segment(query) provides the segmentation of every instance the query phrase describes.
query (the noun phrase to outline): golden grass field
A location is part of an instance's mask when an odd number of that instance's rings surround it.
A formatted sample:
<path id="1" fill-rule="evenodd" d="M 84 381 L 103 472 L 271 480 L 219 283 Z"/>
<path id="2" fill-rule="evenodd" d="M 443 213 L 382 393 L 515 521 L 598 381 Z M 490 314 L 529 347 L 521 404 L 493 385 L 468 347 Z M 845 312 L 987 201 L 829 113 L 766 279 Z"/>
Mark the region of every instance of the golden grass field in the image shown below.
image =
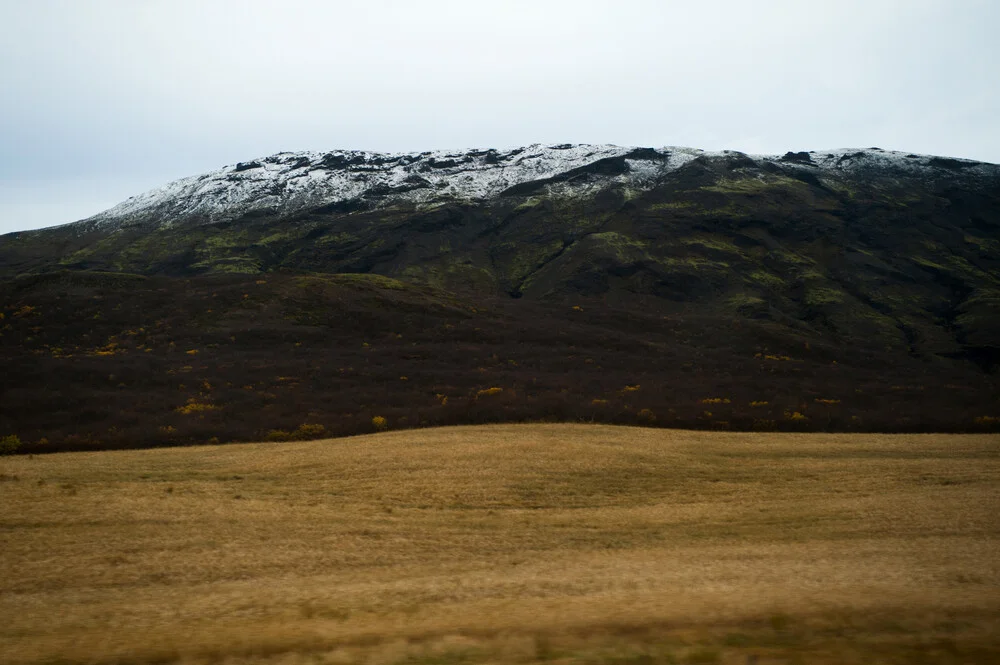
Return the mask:
<path id="1" fill-rule="evenodd" d="M 561 662 L 649 665 L 656 663 L 1000 663 L 1000 438 L 994 435 L 740 434 L 574 425 L 506 425 L 397 432 L 334 440 L 0 458 L 0 662 L 57 664 L 364 663 L 372 665 Z"/>

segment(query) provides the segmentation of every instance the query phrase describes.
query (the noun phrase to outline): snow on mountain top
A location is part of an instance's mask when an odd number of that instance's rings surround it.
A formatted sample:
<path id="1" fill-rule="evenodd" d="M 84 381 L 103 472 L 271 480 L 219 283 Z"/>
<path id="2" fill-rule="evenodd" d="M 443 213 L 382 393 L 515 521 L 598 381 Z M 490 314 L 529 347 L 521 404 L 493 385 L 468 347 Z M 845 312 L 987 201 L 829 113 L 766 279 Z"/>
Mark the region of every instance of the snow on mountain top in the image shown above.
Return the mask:
<path id="1" fill-rule="evenodd" d="M 652 150 L 610 145 L 567 144 L 547 146 L 537 144 L 508 150 L 435 151 L 416 153 L 384 153 L 342 150 L 326 152 L 286 152 L 225 167 L 209 173 L 184 178 L 132 198 L 85 221 L 87 227 L 143 223 L 170 224 L 183 221 L 207 223 L 235 219 L 250 212 L 282 211 L 283 215 L 362 197 L 371 201 L 428 204 L 441 199 L 480 200 L 494 196 L 517 184 L 550 178 L 603 159 L 628 157 L 629 173 L 607 177 L 640 188 L 698 158 L 716 159 L 746 156 L 756 162 L 776 162 L 787 168 L 848 172 L 860 170 L 895 171 L 908 176 L 930 175 L 945 170 L 970 175 L 998 174 L 997 166 L 966 160 L 915 155 L 878 149 L 813 151 L 778 155 L 747 155 L 733 151 L 711 152 L 681 147 L 666 147 Z"/>

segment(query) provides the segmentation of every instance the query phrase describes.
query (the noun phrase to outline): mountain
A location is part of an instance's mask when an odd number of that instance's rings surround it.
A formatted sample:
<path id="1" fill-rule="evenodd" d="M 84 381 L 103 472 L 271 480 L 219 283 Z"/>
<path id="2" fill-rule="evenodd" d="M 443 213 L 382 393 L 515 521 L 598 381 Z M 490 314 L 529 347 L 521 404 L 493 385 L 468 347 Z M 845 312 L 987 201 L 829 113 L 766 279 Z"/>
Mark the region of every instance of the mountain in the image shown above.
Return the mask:
<path id="1" fill-rule="evenodd" d="M 654 413 L 658 424 L 746 428 L 976 429 L 999 423 L 996 377 L 1000 346 L 1000 166 L 967 160 L 867 149 L 757 155 L 689 149 L 575 145 L 535 146 L 514 149 L 392 154 L 362 152 L 282 153 L 176 181 L 76 224 L 0 236 L 0 268 L 7 315 L 2 346 L 9 362 L 29 378 L 52 347 L 123 363 L 125 352 L 101 356 L 93 337 L 122 339 L 153 321 L 172 321 L 161 342 L 202 341 L 204 334 L 240 330 L 229 368 L 206 369 L 206 384 L 225 382 L 241 356 L 262 355 L 261 366 L 288 364 L 298 351 L 278 350 L 263 339 L 315 338 L 313 354 L 341 367 L 351 348 L 391 334 L 415 337 L 412 355 L 456 354 L 474 346 L 474 360 L 439 362 L 453 367 L 449 382 L 414 379 L 439 407 L 442 385 L 466 405 L 444 421 L 469 422 L 484 408 L 475 395 L 496 386 L 487 380 L 496 358 L 506 358 L 507 393 L 524 397 L 533 375 L 509 352 L 516 348 L 538 358 L 572 356 L 603 371 L 603 379 L 568 364 L 563 371 L 585 385 L 549 380 L 533 399 L 562 405 L 519 402 L 491 412 L 494 419 L 588 417 L 619 422 L 643 422 L 639 411 Z M 323 409 L 287 409 L 281 424 L 312 414 L 328 431 L 357 432 L 377 407 L 375 395 L 352 411 L 353 425 L 337 428 Z M 0 414 L 0 427 L 42 435 L 46 428 L 24 415 L 51 401 L 38 394 L 18 415 Z M 623 389 L 639 374 L 653 377 L 665 394 L 647 400 Z M 388 388 L 382 376 L 381 400 L 412 406 L 414 383 Z M 55 315 L 50 325 L 68 327 L 65 334 L 48 329 L 22 308 Z M 67 395 L 83 394 L 85 383 L 53 379 Z M 705 395 L 679 397 L 677 387 L 704 384 Z M 260 436 L 260 423 L 231 433 L 233 438 Z M 374 379 L 359 374 L 349 386 L 367 392 Z M 431 421 L 423 412 L 407 416 L 409 426 Z M 603 401 L 616 409 L 614 418 L 594 411 Z M 311 385 L 328 398 L 332 389 L 316 379 Z M 805 412 L 819 404 L 829 412 L 819 418 Z M 206 307 L 224 291 L 226 307 Z M 401 376 L 412 359 L 397 358 Z M 94 416 L 103 427 L 117 417 Z M 422 376 L 439 373 L 420 364 Z M 747 394 L 739 409 L 734 394 Z"/>

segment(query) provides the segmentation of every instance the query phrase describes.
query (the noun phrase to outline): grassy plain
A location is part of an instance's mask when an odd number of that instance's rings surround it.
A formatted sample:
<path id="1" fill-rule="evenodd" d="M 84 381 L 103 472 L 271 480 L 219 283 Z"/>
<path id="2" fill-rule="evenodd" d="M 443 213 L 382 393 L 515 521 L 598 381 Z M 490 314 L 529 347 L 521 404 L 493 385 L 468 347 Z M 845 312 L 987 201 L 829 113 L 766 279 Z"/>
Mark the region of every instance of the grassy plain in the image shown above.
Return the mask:
<path id="1" fill-rule="evenodd" d="M 0 459 L 0 661 L 9 664 L 319 663 L 424 664 L 572 662 L 638 665 L 665 663 L 1000 663 L 1000 439 L 994 435 L 746 434 L 577 425 L 506 425 L 405 431 L 336 440 L 66 454 Z"/>

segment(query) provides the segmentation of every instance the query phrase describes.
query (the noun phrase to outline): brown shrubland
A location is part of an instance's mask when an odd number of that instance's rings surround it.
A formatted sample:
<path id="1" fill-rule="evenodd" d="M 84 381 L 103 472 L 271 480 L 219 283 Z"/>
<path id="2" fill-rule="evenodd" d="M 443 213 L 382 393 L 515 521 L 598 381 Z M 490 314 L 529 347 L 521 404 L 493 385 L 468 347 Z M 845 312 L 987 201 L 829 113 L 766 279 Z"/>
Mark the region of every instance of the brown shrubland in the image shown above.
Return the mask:
<path id="1" fill-rule="evenodd" d="M 377 275 L 307 277 L 275 271 L 260 285 L 256 275 L 229 274 L 179 278 L 68 272 L 0 282 L 0 366 L 3 380 L 0 437 L 18 436 L 20 454 L 187 445 L 318 437 L 298 430 L 304 423 L 323 428 L 323 438 L 377 432 L 373 418 L 384 418 L 387 430 L 502 423 L 569 422 L 730 431 L 923 432 L 1000 433 L 1000 374 L 990 371 L 990 355 L 954 357 L 947 345 L 924 353 L 888 351 L 880 338 L 838 337 L 818 320 L 803 328 L 767 319 L 736 318 L 727 310 L 700 311 L 670 300 L 655 299 L 640 306 L 608 297 L 580 301 L 584 312 L 529 298 L 476 298 L 474 308 L 464 295 L 386 281 Z"/>
<path id="2" fill-rule="evenodd" d="M 335 440 L 7 457 L 0 459 L 0 660 L 7 664 L 277 663 L 524 663 L 540 661 L 600 663 L 979 663 L 1000 658 L 1000 441 L 993 435 L 782 434 L 678 431 L 586 425 L 504 425 L 393 432 Z"/>

